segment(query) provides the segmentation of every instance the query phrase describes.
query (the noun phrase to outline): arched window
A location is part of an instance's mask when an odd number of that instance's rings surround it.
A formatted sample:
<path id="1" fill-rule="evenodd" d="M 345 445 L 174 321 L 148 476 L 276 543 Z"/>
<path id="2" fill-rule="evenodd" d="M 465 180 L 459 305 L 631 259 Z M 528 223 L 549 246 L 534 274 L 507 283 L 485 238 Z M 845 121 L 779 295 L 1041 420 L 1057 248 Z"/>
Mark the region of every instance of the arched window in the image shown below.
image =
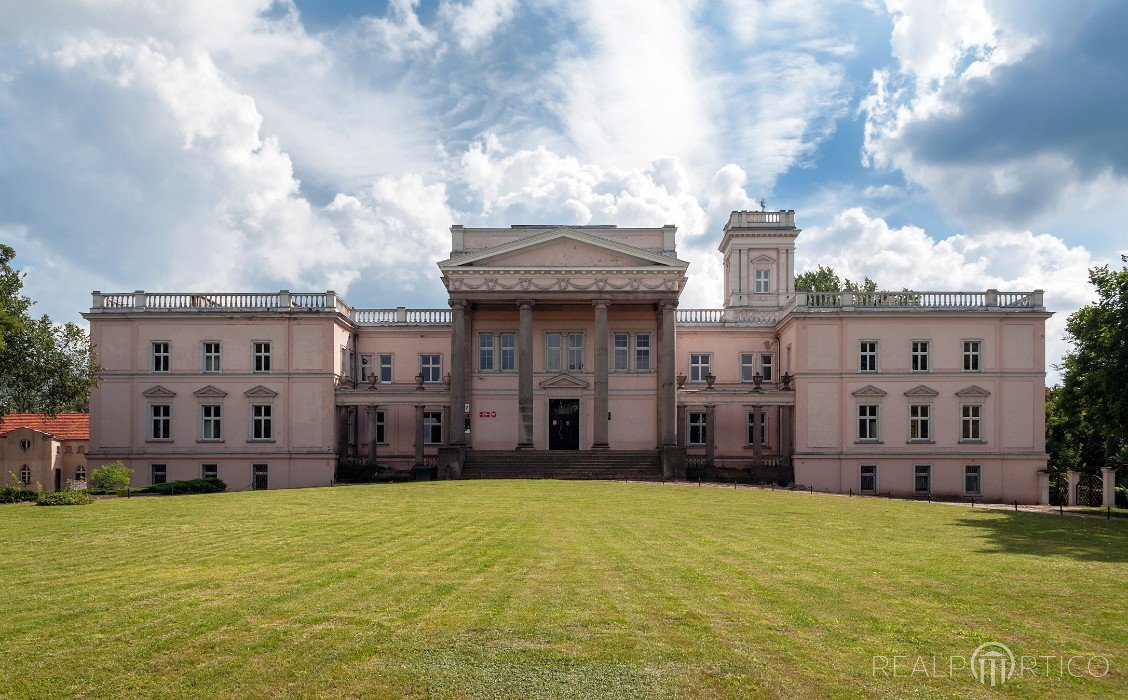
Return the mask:
<path id="1" fill-rule="evenodd" d="M 84 466 L 77 466 L 75 470 L 75 481 L 79 481 L 86 482 L 86 470 Z"/>
<path id="2" fill-rule="evenodd" d="M 21 467 L 20 474 L 20 483 L 24 486 L 30 485 L 31 481 L 31 470 L 26 464 Z"/>

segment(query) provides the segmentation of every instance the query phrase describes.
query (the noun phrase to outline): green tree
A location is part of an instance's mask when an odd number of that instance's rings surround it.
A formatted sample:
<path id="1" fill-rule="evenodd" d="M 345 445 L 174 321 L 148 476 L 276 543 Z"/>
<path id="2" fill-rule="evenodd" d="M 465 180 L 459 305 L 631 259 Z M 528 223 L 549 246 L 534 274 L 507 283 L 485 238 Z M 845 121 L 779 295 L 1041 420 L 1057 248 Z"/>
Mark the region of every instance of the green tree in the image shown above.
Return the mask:
<path id="1" fill-rule="evenodd" d="M 23 411 L 53 414 L 68 411 L 87 411 L 89 390 L 97 383 L 97 374 L 100 370 L 95 361 L 89 338 L 84 330 L 72 323 L 59 325 L 52 323 L 48 317 L 32 318 L 29 311 L 33 301 L 22 293 L 23 275 L 11 265 L 16 253 L 11 247 L 0 244 L 0 360 L 0 415 L 11 412 Z"/>
<path id="2" fill-rule="evenodd" d="M 865 276 L 862 283 L 858 283 L 847 279 L 841 280 L 833 268 L 819 265 L 817 269 L 805 271 L 795 277 L 795 287 L 797 291 L 816 292 L 835 292 L 846 290 L 857 292 L 873 292 L 877 290 L 877 283 Z"/>
<path id="3" fill-rule="evenodd" d="M 124 489 L 129 486 L 133 470 L 117 460 L 93 470 L 89 476 L 88 483 L 88 488 L 105 490 L 110 491 Z"/>

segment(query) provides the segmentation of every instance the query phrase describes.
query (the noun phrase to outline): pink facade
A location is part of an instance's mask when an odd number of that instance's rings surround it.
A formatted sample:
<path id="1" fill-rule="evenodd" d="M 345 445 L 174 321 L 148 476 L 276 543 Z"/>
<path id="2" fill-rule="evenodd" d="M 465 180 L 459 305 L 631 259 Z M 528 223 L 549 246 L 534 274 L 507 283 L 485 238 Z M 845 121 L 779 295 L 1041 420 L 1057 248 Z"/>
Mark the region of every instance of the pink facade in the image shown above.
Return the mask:
<path id="1" fill-rule="evenodd" d="M 471 476 L 476 458 L 502 451 L 550 452 L 560 464 L 581 452 L 648 451 L 661 458 L 661 477 L 792 481 L 821 490 L 1035 502 L 1042 499 L 1045 312 L 1040 292 L 805 293 L 794 290 L 794 212 L 734 212 L 724 231 L 725 305 L 723 309 L 676 309 L 688 264 L 677 258 L 674 226 L 652 229 L 534 226 L 493 229 L 452 228 L 452 255 L 439 263 L 451 309 L 367 309 L 351 307 L 333 293 L 198 294 L 96 293 L 88 318 L 105 377 L 92 398 L 91 464 L 122 458 L 135 469 L 135 483 L 197 477 L 214 468 L 232 489 L 328 485 L 345 473 L 425 466 L 446 477 Z"/>

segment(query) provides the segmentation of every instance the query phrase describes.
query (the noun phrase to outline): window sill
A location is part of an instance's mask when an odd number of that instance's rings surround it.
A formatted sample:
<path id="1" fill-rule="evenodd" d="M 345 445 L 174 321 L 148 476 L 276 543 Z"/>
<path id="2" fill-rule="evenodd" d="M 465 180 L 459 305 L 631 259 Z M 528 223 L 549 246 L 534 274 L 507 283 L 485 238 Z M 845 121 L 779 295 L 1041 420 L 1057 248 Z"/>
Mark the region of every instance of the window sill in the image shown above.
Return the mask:
<path id="1" fill-rule="evenodd" d="M 760 445 L 760 449 L 766 451 L 770 451 L 772 448 L 769 444 Z M 755 449 L 753 445 L 749 444 L 745 444 L 743 449 L 750 450 Z"/>
<path id="2" fill-rule="evenodd" d="M 248 443 L 274 443 L 276 439 L 270 438 L 272 439 L 256 439 L 252 438 L 247 440 Z"/>
<path id="3" fill-rule="evenodd" d="M 217 439 L 201 438 L 196 441 L 198 443 L 223 443 L 226 441 L 223 439 Z"/>
<path id="4" fill-rule="evenodd" d="M 168 438 L 149 438 L 144 441 L 147 443 L 172 443 L 174 439 Z"/>
<path id="5" fill-rule="evenodd" d="M 911 439 L 906 441 L 906 444 L 935 444 L 935 440 L 929 439 Z"/>
<path id="6" fill-rule="evenodd" d="M 980 439 L 960 439 L 957 444 L 986 444 L 986 440 Z"/>
<path id="7" fill-rule="evenodd" d="M 875 439 L 856 439 L 854 444 L 884 444 L 883 440 Z"/>

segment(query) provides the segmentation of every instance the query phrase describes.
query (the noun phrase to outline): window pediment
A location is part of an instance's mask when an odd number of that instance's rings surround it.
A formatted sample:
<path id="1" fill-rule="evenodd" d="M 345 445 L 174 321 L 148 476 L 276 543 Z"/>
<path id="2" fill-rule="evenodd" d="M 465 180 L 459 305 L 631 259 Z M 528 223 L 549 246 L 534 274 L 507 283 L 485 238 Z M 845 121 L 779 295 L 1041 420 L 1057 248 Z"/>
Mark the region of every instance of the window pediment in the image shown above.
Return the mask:
<path id="1" fill-rule="evenodd" d="M 907 396 L 912 397 L 934 397 L 939 395 L 939 392 L 931 388 L 924 385 L 919 385 L 903 393 Z"/>
<path id="2" fill-rule="evenodd" d="M 750 262 L 754 264 L 771 264 L 775 262 L 775 258 L 762 254 L 756 257 L 751 259 Z"/>
<path id="3" fill-rule="evenodd" d="M 885 391 L 872 385 L 867 385 L 852 392 L 852 395 L 858 397 L 882 397 L 888 395 Z"/>
<path id="4" fill-rule="evenodd" d="M 147 398 L 174 398 L 177 393 L 161 385 L 157 385 L 143 392 L 142 395 Z"/>
<path id="5" fill-rule="evenodd" d="M 208 385 L 193 392 L 194 396 L 202 398 L 222 398 L 228 395 L 226 392 L 212 385 Z"/>
<path id="6" fill-rule="evenodd" d="M 568 373 L 562 373 L 545 380 L 540 383 L 541 388 L 585 388 L 589 386 L 588 382 Z"/>
<path id="7" fill-rule="evenodd" d="M 244 392 L 244 396 L 255 398 L 272 398 L 277 396 L 279 393 L 262 385 L 258 385 Z"/>
<path id="8" fill-rule="evenodd" d="M 975 385 L 971 385 L 954 393 L 958 396 L 966 398 L 980 398 L 990 396 L 990 392 L 982 387 Z"/>

